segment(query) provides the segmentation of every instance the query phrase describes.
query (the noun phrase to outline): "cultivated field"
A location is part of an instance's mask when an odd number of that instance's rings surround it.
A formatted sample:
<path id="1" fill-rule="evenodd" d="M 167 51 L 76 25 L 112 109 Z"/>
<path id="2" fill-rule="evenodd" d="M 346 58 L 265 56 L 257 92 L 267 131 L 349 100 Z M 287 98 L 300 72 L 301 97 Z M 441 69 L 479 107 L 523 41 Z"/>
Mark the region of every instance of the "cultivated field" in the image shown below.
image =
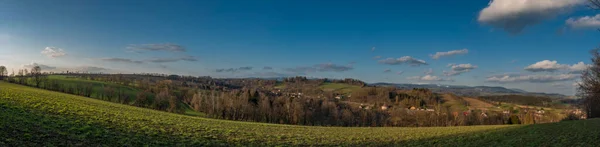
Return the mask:
<path id="1" fill-rule="evenodd" d="M 279 145 L 288 146 L 298 145 L 307 146 L 335 146 L 339 145 L 354 146 L 595 146 L 600 144 L 600 120 L 571 121 L 551 124 L 525 125 L 470 126 L 462 127 L 394 128 L 382 127 L 373 128 L 363 127 L 315 127 L 269 124 L 220 120 L 187 116 L 118 104 L 77 96 L 32 88 L 24 86 L 0 82 L 0 146 L 95 146 L 99 145 L 114 146 L 139 146 L 143 145 L 158 146 L 198 146 L 202 145 L 221 146 L 251 145 L 256 146 L 275 146 Z"/>

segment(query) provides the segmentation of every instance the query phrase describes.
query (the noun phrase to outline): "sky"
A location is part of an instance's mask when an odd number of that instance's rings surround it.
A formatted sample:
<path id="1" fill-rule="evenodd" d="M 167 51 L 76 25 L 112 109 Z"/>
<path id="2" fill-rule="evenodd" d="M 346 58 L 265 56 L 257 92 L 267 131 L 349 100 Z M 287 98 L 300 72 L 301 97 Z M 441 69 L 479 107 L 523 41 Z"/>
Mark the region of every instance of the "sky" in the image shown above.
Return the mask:
<path id="1" fill-rule="evenodd" d="M 9 72 L 38 65 L 45 71 L 79 71 L 113 73 L 158 73 L 225 78 L 303 76 L 319 78 L 356 78 L 366 82 L 413 83 L 477 86 L 500 86 L 536 92 L 558 93 L 572 95 L 581 72 L 591 61 L 589 51 L 599 46 L 600 10 L 590 9 L 586 0 L 468 0 L 422 1 L 356 0 L 341 1 L 307 0 L 264 0 L 258 1 L 236 0 L 210 1 L 175 0 L 166 1 L 110 0 L 0 0 L 0 65 L 6 66 Z"/>

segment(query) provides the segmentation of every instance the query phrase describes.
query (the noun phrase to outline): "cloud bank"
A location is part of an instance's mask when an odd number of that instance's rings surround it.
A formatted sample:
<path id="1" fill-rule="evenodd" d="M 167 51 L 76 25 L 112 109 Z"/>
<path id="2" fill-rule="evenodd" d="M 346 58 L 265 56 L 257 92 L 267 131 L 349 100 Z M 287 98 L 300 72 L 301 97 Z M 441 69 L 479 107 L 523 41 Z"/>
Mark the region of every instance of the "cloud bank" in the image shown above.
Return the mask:
<path id="1" fill-rule="evenodd" d="M 424 76 L 418 76 L 408 77 L 407 79 L 411 80 L 428 81 L 454 81 L 453 79 L 437 77 L 438 76 L 426 75 Z"/>
<path id="2" fill-rule="evenodd" d="M 144 62 L 142 61 L 138 61 L 130 59 L 122 58 L 102 58 L 98 60 L 109 62 L 118 62 L 127 63 L 140 64 Z"/>
<path id="3" fill-rule="evenodd" d="M 285 68 L 284 70 L 288 72 L 296 73 L 301 74 L 305 74 L 311 72 L 343 72 L 355 69 L 350 65 L 340 65 L 329 63 L 325 63 L 323 64 L 318 64 L 311 66 L 303 66 L 292 68 Z"/>
<path id="4" fill-rule="evenodd" d="M 501 83 L 520 83 L 524 82 L 535 83 L 547 83 L 551 82 L 568 81 L 576 79 L 580 76 L 576 74 L 561 74 L 559 75 L 514 75 L 494 76 L 489 77 L 485 80 L 488 82 Z"/>
<path id="5" fill-rule="evenodd" d="M 43 71 L 51 70 L 56 69 L 56 67 L 42 64 L 34 63 L 36 62 L 32 62 L 29 64 L 22 65 L 22 68 L 24 68 L 28 70 L 29 70 L 36 66 L 39 66 L 42 70 Z"/>
<path id="6" fill-rule="evenodd" d="M 253 67 L 247 66 L 243 67 L 233 68 L 220 69 L 216 69 L 215 72 L 235 72 L 248 71 L 253 69 Z"/>
<path id="7" fill-rule="evenodd" d="M 444 75 L 449 76 L 454 76 L 459 75 L 463 73 L 469 72 L 474 69 L 478 68 L 478 66 L 470 64 L 450 64 L 447 66 L 451 67 L 452 70 L 450 71 L 444 71 Z"/>
<path id="8" fill-rule="evenodd" d="M 524 68 L 524 70 L 526 70 L 532 72 L 553 72 L 561 70 L 568 70 L 571 72 L 575 73 L 579 73 L 584 70 L 589 66 L 582 62 L 572 65 L 563 64 L 559 64 L 556 60 L 550 61 L 552 60 L 544 60 L 535 63 Z"/>
<path id="9" fill-rule="evenodd" d="M 480 11 L 478 18 L 478 22 L 498 28 L 500 28 L 512 34 L 520 33 L 526 27 L 537 24 L 543 21 L 554 17 L 566 11 L 575 6 L 584 4 L 586 0 L 492 0 L 487 7 Z"/>
<path id="10" fill-rule="evenodd" d="M 180 45 L 168 43 L 165 43 L 161 44 L 149 44 L 129 45 L 126 49 L 133 52 L 142 53 L 146 51 L 159 51 L 178 52 L 185 52 L 186 50 L 186 48 Z"/>
<path id="11" fill-rule="evenodd" d="M 467 54 L 469 52 L 468 49 L 463 49 L 459 50 L 455 50 L 444 52 L 437 52 L 434 54 L 429 56 L 433 59 L 437 59 L 436 60 L 442 57 L 455 56 L 453 55 Z"/>
<path id="12" fill-rule="evenodd" d="M 393 58 L 389 58 L 377 61 L 382 64 L 393 65 L 397 65 L 406 64 L 411 66 L 415 66 L 428 65 L 424 60 L 417 59 L 409 56 L 405 56 L 400 58 L 395 59 Z"/>
<path id="13" fill-rule="evenodd" d="M 61 57 L 67 55 L 64 51 L 63 49 L 55 47 L 45 47 L 45 49 L 41 51 L 41 54 L 43 54 L 48 57 L 50 58 L 54 58 Z"/>
<path id="14" fill-rule="evenodd" d="M 591 28 L 595 29 L 600 28 L 600 14 L 598 14 L 594 16 L 587 16 L 576 18 L 570 18 L 565 21 L 567 22 L 565 22 L 568 27 L 578 29 L 587 29 Z"/>
<path id="15" fill-rule="evenodd" d="M 158 58 L 150 59 L 146 60 L 147 62 L 160 63 L 175 62 L 180 61 L 189 61 L 191 62 L 198 61 L 196 57 L 192 56 L 187 56 L 183 57 L 169 58 Z"/>

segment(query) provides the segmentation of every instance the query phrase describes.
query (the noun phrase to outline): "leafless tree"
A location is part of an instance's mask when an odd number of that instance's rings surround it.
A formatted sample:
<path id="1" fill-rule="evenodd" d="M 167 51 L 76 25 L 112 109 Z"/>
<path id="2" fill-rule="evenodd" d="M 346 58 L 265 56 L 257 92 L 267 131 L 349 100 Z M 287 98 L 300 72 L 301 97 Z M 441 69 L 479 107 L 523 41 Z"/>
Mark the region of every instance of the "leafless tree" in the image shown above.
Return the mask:
<path id="1" fill-rule="evenodd" d="M 583 102 L 584 110 L 590 119 L 591 118 L 600 117 L 600 47 L 591 51 L 592 57 L 592 65 L 582 73 L 581 83 L 579 83 L 577 88 L 578 92 L 578 96 L 584 99 Z"/>
<path id="2" fill-rule="evenodd" d="M 40 88 L 39 87 L 40 84 L 43 80 L 42 75 L 43 77 L 41 70 L 42 70 L 40 66 L 35 66 L 31 69 L 30 73 L 33 78 L 36 85 L 36 87 Z"/>
<path id="3" fill-rule="evenodd" d="M 7 71 L 5 66 L 0 66 L 0 80 L 3 80 L 6 75 L 7 75 Z"/>
<path id="4" fill-rule="evenodd" d="M 582 73 L 581 82 L 577 87 L 577 93 L 579 97 L 583 98 L 583 107 L 584 111 L 588 116 L 588 118 L 593 118 L 600 117 L 600 47 L 591 51 L 592 57 L 592 65 Z M 596 10 L 600 10 L 600 0 L 589 0 L 589 4 L 588 6 L 592 9 Z"/>

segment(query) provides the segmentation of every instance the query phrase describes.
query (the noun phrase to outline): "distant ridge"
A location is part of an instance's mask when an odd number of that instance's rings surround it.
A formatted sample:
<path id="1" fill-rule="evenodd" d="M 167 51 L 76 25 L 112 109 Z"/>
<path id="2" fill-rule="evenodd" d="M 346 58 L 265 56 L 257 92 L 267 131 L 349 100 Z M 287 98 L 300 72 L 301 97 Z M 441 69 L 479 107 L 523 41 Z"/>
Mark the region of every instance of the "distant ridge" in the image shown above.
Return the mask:
<path id="1" fill-rule="evenodd" d="M 373 83 L 368 85 L 373 86 L 393 86 L 402 89 L 425 88 L 431 89 L 433 92 L 442 93 L 452 93 L 461 96 L 478 96 L 501 95 L 512 95 L 510 94 L 519 95 L 546 96 L 553 98 L 568 98 L 569 96 L 553 93 L 544 93 L 528 92 L 524 90 L 513 88 L 511 89 L 503 87 L 497 86 L 472 86 L 452 85 L 430 84 L 411 84 L 391 83 L 387 83 L 381 82 L 379 83 Z"/>

